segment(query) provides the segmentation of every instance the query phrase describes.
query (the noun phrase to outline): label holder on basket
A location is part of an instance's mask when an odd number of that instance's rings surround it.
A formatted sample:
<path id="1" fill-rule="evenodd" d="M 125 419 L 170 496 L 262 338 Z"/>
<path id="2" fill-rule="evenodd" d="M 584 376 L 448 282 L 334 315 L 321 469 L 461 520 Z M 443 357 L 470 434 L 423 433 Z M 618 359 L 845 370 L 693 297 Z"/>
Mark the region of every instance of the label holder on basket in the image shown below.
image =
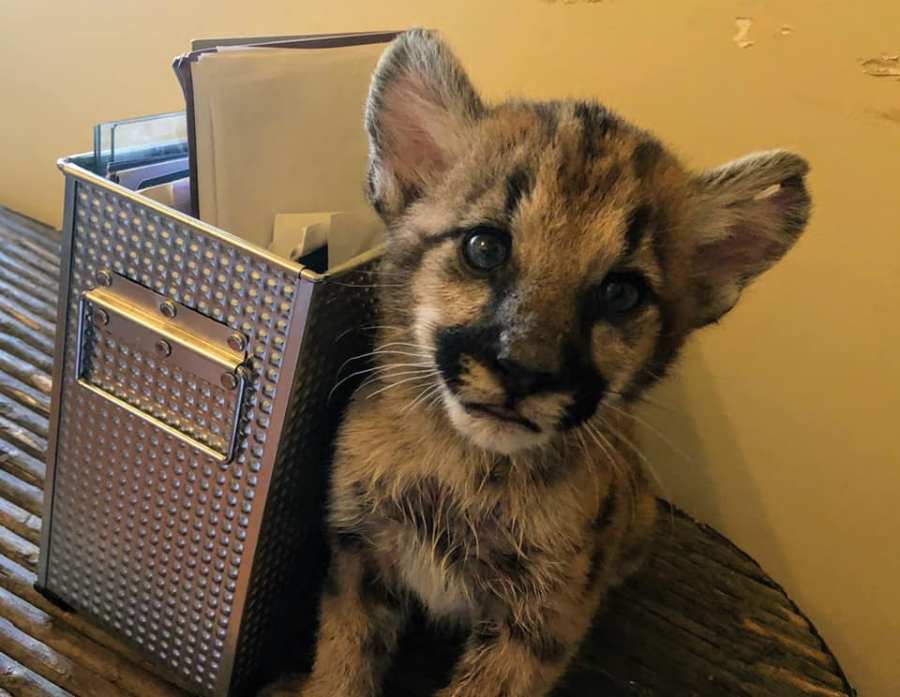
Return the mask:
<path id="1" fill-rule="evenodd" d="M 78 337 L 77 373 L 79 385 L 220 462 L 230 462 L 234 457 L 244 398 L 251 378 L 246 367 L 245 336 L 220 323 L 115 273 L 103 270 L 97 273 L 98 286 L 81 295 Z"/>

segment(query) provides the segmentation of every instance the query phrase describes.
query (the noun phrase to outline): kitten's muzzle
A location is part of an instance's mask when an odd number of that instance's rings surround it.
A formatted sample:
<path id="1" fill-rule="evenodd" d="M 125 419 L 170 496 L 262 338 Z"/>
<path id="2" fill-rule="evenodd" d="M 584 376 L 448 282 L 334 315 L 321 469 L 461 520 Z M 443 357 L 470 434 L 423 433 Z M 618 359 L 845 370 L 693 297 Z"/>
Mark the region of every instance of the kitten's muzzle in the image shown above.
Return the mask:
<path id="1" fill-rule="evenodd" d="M 519 400 L 540 393 L 566 390 L 566 385 L 562 376 L 543 369 L 543 365 L 533 366 L 514 356 L 505 343 L 500 341 L 500 332 L 495 326 L 448 327 L 438 333 L 437 340 L 436 362 L 447 385 L 455 392 L 465 380 L 464 362 L 472 359 L 491 372 L 504 393 L 503 398 L 496 394 L 497 401 L 504 401 L 506 407 L 512 408 Z"/>
<path id="2" fill-rule="evenodd" d="M 508 401 L 514 402 L 537 393 L 556 390 L 561 387 L 560 380 L 549 372 L 531 369 L 521 363 L 509 358 L 496 356 L 489 366 L 499 378 L 506 392 Z"/>
<path id="3" fill-rule="evenodd" d="M 560 426 L 566 429 L 578 426 L 593 415 L 606 389 L 606 382 L 591 363 L 588 350 L 573 342 L 541 341 L 535 336 L 529 343 L 502 341 L 502 329 L 495 324 L 476 324 L 446 327 L 435 334 L 436 363 L 446 386 L 462 403 L 499 405 L 514 410 L 529 397 L 542 394 L 558 393 L 570 395 L 571 401 L 560 421 Z M 472 374 L 472 361 L 483 369 L 481 376 Z"/>
<path id="4" fill-rule="evenodd" d="M 515 424 L 524 428 L 534 433 L 541 433 L 541 428 L 532 421 L 524 417 L 517 411 L 513 408 L 501 405 L 483 403 L 463 402 L 462 405 L 467 411 L 482 415 L 487 415 L 499 420 Z"/>

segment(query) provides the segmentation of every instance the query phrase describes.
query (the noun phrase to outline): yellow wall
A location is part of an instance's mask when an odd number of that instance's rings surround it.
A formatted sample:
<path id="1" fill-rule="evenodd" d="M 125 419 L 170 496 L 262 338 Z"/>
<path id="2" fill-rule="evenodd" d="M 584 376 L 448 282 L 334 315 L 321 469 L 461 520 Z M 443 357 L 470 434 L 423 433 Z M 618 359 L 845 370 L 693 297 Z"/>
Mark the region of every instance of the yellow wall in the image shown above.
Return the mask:
<path id="1" fill-rule="evenodd" d="M 793 253 L 758 285 L 722 326 L 706 331 L 687 351 L 678 376 L 653 396 L 668 406 L 642 412 L 685 456 L 677 455 L 650 433 L 644 437 L 667 489 L 679 504 L 715 525 L 757 558 L 814 620 L 864 695 L 886 697 L 900 693 L 900 429 L 895 423 L 900 411 L 900 80 L 864 75 L 858 60 L 900 51 L 900 2 L 665 0 L 418 2 L 410 0 L 264 0 L 253 3 L 217 0 L 99 1 L 32 0 L 0 3 L 0 202 L 55 224 L 60 222 L 63 183 L 53 164 L 58 156 L 88 149 L 93 122 L 180 108 L 180 94 L 168 63 L 193 37 L 430 26 L 444 30 L 488 97 L 516 93 L 535 97 L 595 95 L 656 132 L 697 166 L 711 165 L 753 149 L 777 146 L 795 147 L 812 161 L 811 185 L 816 207 L 811 228 Z M 737 16 L 753 17 L 750 48 L 739 48 L 732 39 Z"/>

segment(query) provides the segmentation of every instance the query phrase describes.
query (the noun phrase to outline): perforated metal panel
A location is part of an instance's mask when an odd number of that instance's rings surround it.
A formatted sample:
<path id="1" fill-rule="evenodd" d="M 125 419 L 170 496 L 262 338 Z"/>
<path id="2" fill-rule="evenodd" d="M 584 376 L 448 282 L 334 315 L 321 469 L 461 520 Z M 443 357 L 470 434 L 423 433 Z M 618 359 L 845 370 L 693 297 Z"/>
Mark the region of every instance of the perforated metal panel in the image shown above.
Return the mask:
<path id="1" fill-rule="evenodd" d="M 102 277 L 106 285 L 102 292 L 92 291 L 84 294 L 80 306 L 79 328 L 76 346 L 78 383 L 165 430 L 170 429 L 191 445 L 210 453 L 216 460 L 233 458 L 247 378 L 243 353 L 227 345 L 228 338 L 217 341 L 201 334 L 168 326 L 172 322 L 155 305 L 176 313 L 182 325 L 209 323 L 203 316 L 142 288 L 113 273 L 105 273 Z M 146 299 L 151 308 L 142 308 L 128 302 L 116 302 L 121 297 L 132 301 L 135 295 Z M 233 335 L 244 342 L 243 334 Z M 124 285 L 124 295 L 116 295 Z"/>
<path id="2" fill-rule="evenodd" d="M 253 685 L 282 590 L 290 581 L 292 568 L 317 565 L 320 551 L 315 539 L 329 442 L 342 403 L 326 401 L 340 362 L 360 345 L 350 328 L 364 324 L 372 308 L 370 283 L 353 280 L 352 270 L 339 282 L 306 279 L 295 264 L 281 261 L 209 227 L 129 193 L 70 163 L 63 168 L 67 175 L 67 221 L 45 523 L 41 548 L 40 586 L 142 648 L 168 675 L 201 696 L 233 694 Z M 210 371 L 228 362 L 228 346 L 199 344 L 198 356 L 148 349 L 148 338 L 93 320 L 108 273 L 128 280 L 217 325 L 244 338 L 237 384 L 215 384 Z M 294 590 L 309 594 L 309 583 Z M 310 560 L 303 562 L 307 540 Z"/>

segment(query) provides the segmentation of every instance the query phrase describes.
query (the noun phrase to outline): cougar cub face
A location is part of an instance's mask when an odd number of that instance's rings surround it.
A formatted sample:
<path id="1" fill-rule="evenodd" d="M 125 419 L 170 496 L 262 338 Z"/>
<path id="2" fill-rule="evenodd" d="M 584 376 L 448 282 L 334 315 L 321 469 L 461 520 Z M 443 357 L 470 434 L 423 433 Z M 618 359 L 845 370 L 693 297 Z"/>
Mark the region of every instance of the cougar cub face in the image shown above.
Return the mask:
<path id="1" fill-rule="evenodd" d="M 370 197 L 390 228 L 382 303 L 389 326 L 402 327 L 434 370 L 445 414 L 460 433 L 483 448 L 504 453 L 545 444 L 562 431 L 577 428 L 613 402 L 632 399 L 664 372 L 691 329 L 716 320 L 734 305 L 742 288 L 790 248 L 809 214 L 802 178 L 807 166 L 799 157 L 780 151 L 759 154 L 701 174 L 690 173 L 655 139 L 594 103 L 569 101 L 549 103 L 512 102 L 489 108 L 482 104 L 456 60 L 436 41 L 407 42 L 385 56 L 376 74 L 367 116 L 371 144 Z"/>
<path id="2" fill-rule="evenodd" d="M 545 442 L 559 431 L 576 427 L 595 413 L 604 399 L 621 398 L 652 358 L 662 331 L 665 274 L 654 254 L 653 239 L 666 202 L 635 171 L 633 151 L 642 142 L 639 135 L 618 125 L 612 135 L 613 118 L 596 106 L 559 104 L 545 109 L 509 105 L 485 117 L 468 135 L 468 149 L 441 182 L 409 208 L 402 230 L 416 230 L 426 243 L 411 269 L 412 324 L 416 342 L 429 349 L 441 377 L 443 405 L 456 428 L 481 446 L 506 453 Z M 606 148 L 594 141 L 606 130 Z"/>

